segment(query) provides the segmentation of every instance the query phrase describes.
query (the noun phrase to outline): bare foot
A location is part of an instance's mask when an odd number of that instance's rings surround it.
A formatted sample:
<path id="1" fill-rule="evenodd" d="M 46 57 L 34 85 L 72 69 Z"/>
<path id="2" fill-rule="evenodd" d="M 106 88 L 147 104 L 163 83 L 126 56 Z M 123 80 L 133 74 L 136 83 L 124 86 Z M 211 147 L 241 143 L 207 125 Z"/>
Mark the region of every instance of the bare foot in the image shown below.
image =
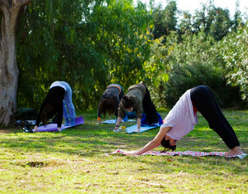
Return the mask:
<path id="1" fill-rule="evenodd" d="M 235 147 L 228 152 L 225 153 L 225 157 L 232 157 L 243 154 L 244 153 L 239 146 L 237 146 Z"/>

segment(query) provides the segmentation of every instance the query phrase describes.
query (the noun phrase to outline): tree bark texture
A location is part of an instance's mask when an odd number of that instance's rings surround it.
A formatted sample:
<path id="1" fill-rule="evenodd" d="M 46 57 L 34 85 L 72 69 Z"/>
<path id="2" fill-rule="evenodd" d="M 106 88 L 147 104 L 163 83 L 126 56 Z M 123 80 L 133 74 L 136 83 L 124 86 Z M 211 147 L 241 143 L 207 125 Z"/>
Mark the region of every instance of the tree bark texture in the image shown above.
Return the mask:
<path id="1" fill-rule="evenodd" d="M 12 116 L 16 109 L 16 97 L 18 82 L 18 75 L 19 73 L 16 61 L 15 29 L 19 12 L 22 6 L 23 6 L 29 2 L 29 0 L 0 0 L 0 13 L 2 16 L 1 20 L 0 37 L 0 125 L 7 126 L 9 123 Z"/>

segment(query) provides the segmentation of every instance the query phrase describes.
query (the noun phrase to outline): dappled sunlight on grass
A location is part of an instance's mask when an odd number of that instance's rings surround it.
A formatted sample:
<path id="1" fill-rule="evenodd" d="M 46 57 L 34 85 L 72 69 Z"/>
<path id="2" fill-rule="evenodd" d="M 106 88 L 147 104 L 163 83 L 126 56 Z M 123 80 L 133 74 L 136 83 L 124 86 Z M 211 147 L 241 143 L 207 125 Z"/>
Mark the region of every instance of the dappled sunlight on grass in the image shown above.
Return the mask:
<path id="1" fill-rule="evenodd" d="M 143 146 L 155 136 L 159 129 L 154 129 L 144 133 L 138 134 L 126 134 L 124 131 L 117 133 L 112 132 L 114 125 L 97 125 L 94 111 L 89 113 L 82 113 L 85 119 L 85 124 L 59 133 L 24 133 L 19 130 L 14 132 L 0 133 L 0 143 L 1 147 L 0 156 L 0 185 L 2 193 L 15 193 L 44 192 L 49 191 L 49 193 L 77 193 L 81 192 L 92 193 L 119 193 L 117 192 L 142 193 L 183 192 L 209 192 L 222 193 L 227 191 L 234 192 L 243 193 L 248 190 L 248 158 L 243 160 L 235 159 L 226 159 L 222 157 L 158 156 L 146 156 L 130 157 L 110 154 L 115 150 L 119 148 L 128 150 L 137 149 Z M 199 114 L 199 123 L 193 131 L 177 143 L 177 151 L 184 151 L 189 150 L 198 151 L 227 151 L 226 146 L 214 131 L 209 128 L 206 121 Z M 248 111 L 227 111 L 225 114 L 235 130 L 243 148 L 248 152 L 248 132 L 247 128 L 248 124 Z M 162 148 L 156 148 L 156 150 L 162 150 Z M 130 123 L 124 125 L 130 125 Z"/>

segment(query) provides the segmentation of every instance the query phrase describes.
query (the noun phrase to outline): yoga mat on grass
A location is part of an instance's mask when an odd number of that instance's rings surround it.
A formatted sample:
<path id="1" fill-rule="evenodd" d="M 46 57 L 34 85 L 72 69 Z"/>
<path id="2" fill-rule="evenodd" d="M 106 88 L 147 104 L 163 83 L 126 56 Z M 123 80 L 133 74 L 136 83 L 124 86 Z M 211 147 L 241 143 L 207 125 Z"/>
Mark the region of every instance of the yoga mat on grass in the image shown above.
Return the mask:
<path id="1" fill-rule="evenodd" d="M 115 124 L 116 123 L 116 119 L 111 119 L 113 120 L 106 120 L 101 122 L 101 124 Z M 122 120 L 122 122 L 133 122 L 136 120 L 132 119 L 130 119 L 126 121 Z"/>
<path id="2" fill-rule="evenodd" d="M 145 155 L 162 156 L 191 156 L 195 157 L 212 156 L 217 156 L 224 157 L 225 153 L 226 152 L 203 152 L 191 151 L 187 151 L 169 152 L 164 152 L 154 151 L 150 151 L 143 154 L 141 155 Z M 242 154 L 231 157 L 227 157 L 230 158 L 236 158 L 243 159 L 248 155 L 244 153 Z M 121 149 L 117 149 L 117 150 L 112 153 L 115 154 L 120 154 L 125 155 L 123 151 Z"/>
<path id="3" fill-rule="evenodd" d="M 141 125 L 140 132 L 138 133 L 141 133 L 147 131 L 151 129 L 156 128 L 161 126 L 158 122 L 157 124 L 151 125 Z M 130 133 L 128 134 L 133 133 L 137 133 L 136 129 L 137 131 L 137 123 L 136 125 L 132 125 L 132 126 L 126 128 L 126 133 Z"/>
<path id="4" fill-rule="evenodd" d="M 57 128 L 57 123 L 50 123 L 52 124 L 42 125 L 44 126 L 39 126 L 36 132 L 53 132 L 58 131 Z M 63 124 L 62 123 L 61 130 L 64 130 L 68 128 L 74 127 L 80 125 L 84 123 L 84 120 L 82 116 L 78 117 L 77 117 L 75 121 L 75 125 L 66 126 Z"/>

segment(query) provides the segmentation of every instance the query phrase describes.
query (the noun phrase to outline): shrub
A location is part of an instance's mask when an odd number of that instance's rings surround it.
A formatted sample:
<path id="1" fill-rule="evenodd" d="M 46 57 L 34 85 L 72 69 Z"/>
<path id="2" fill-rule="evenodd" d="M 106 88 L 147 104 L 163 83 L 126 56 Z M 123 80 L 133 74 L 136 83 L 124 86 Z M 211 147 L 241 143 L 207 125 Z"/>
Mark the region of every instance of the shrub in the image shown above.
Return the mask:
<path id="1" fill-rule="evenodd" d="M 248 101 L 248 58 L 247 54 L 248 50 L 248 29 L 247 25 L 243 26 L 240 26 L 237 32 L 233 32 L 228 36 L 224 38 L 223 42 L 221 42 L 222 53 L 226 64 L 226 68 L 227 72 L 226 76 L 228 80 L 228 83 L 231 85 L 239 86 L 241 91 L 241 95 L 243 100 Z"/>
<path id="2" fill-rule="evenodd" d="M 183 36 L 181 41 L 178 40 L 177 35 L 172 33 L 170 36 L 166 37 L 166 41 L 162 44 L 163 40 L 158 43 L 158 39 L 154 41 L 153 54 L 149 62 L 145 63 L 146 69 L 146 73 L 150 81 L 150 89 L 155 103 L 159 106 L 163 106 L 172 107 L 178 99 L 187 89 L 200 85 L 208 85 L 215 93 L 220 104 L 224 107 L 232 107 L 240 104 L 239 91 L 238 87 L 227 86 L 225 76 L 224 63 L 225 63 L 214 39 L 206 36 L 203 32 L 196 35 L 186 34 Z"/>

